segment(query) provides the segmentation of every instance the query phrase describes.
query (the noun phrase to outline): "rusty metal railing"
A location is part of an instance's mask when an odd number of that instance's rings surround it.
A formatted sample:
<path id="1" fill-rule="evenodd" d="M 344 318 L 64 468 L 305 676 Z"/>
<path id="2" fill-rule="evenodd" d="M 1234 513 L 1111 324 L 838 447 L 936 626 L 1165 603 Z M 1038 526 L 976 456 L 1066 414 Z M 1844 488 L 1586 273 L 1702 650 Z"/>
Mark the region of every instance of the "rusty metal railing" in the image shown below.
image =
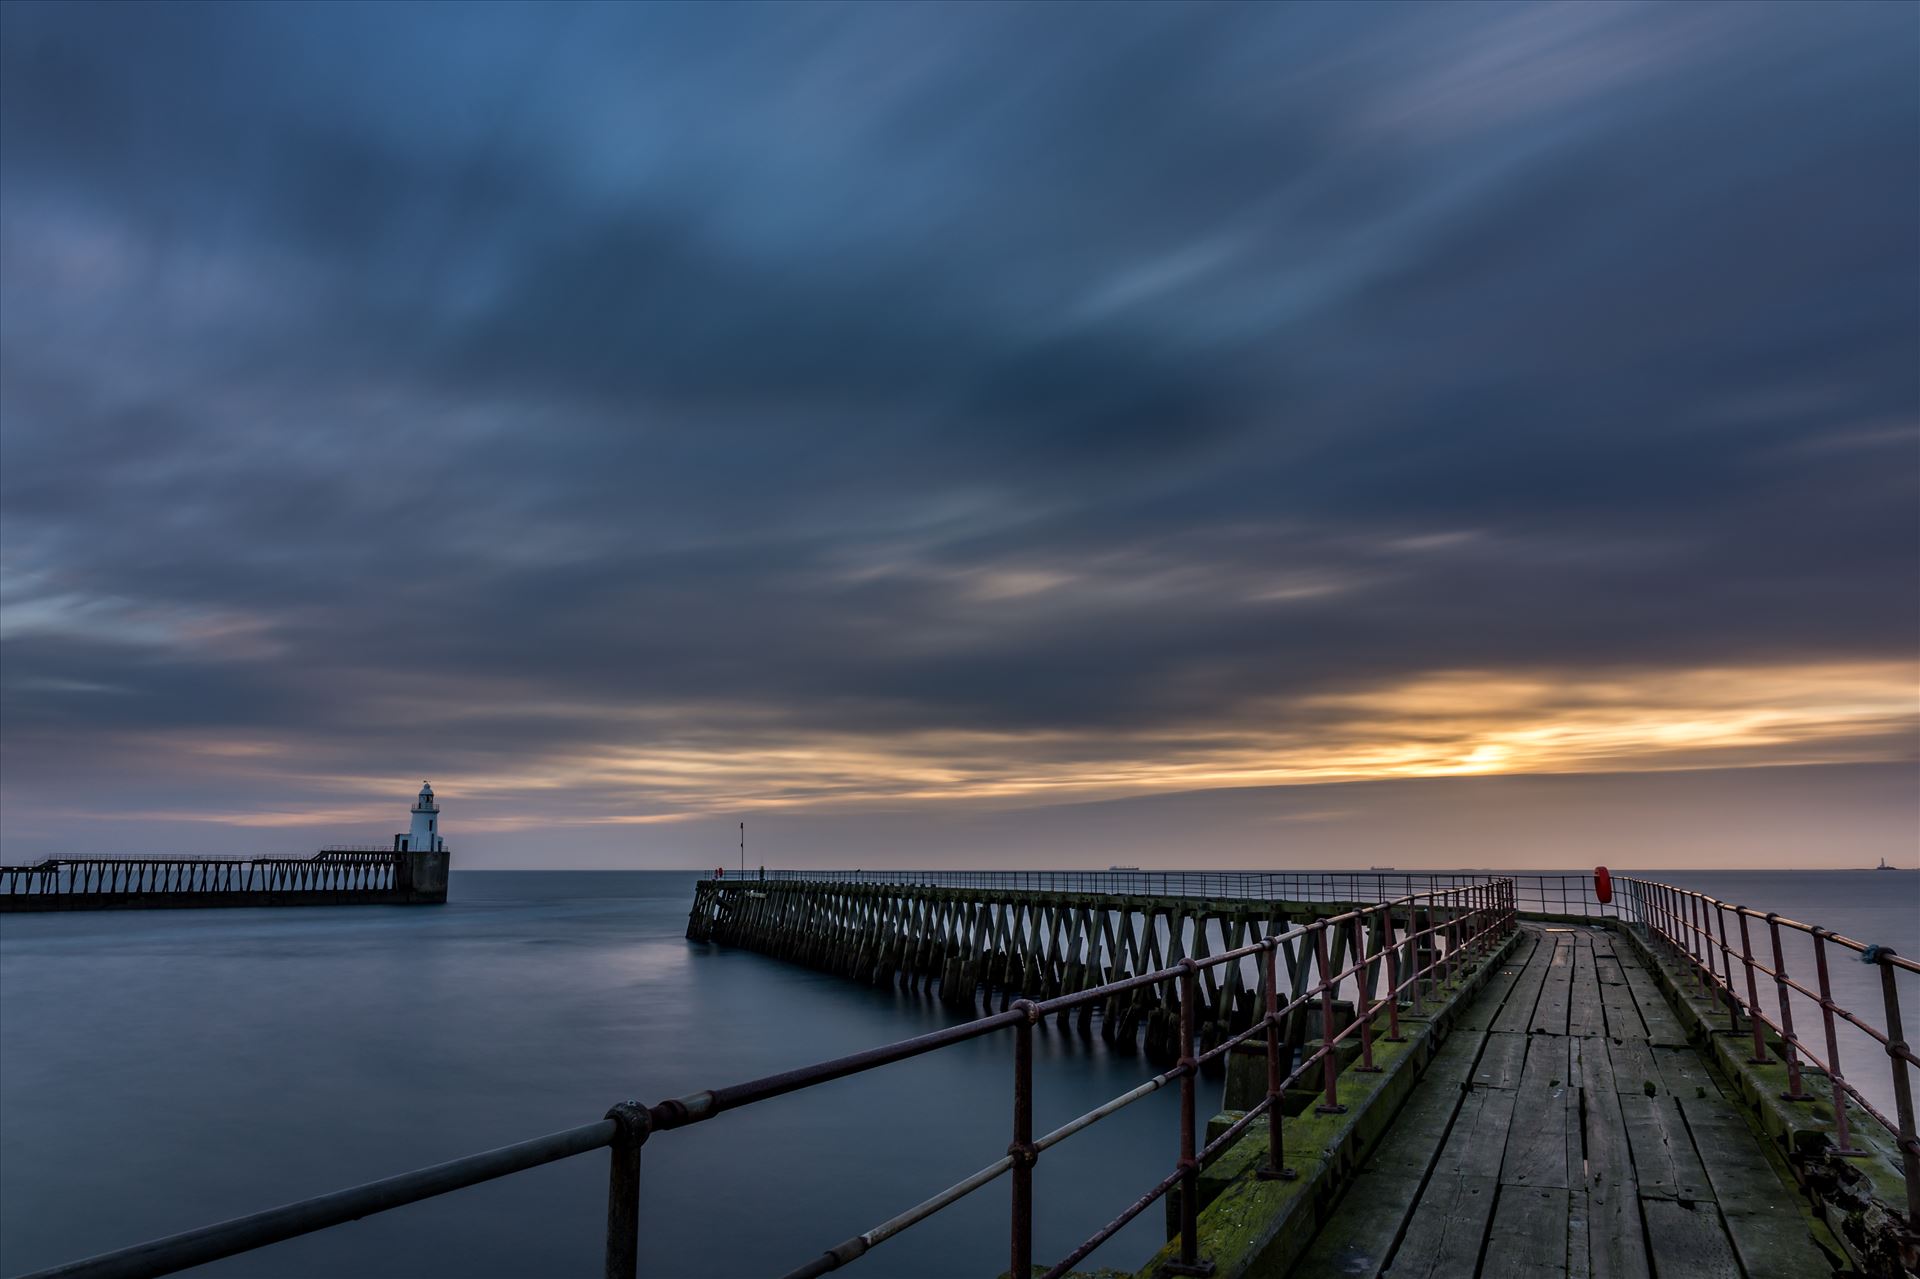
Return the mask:
<path id="1" fill-rule="evenodd" d="M 1856 1106 L 1895 1136 L 1904 1172 L 1908 1229 L 1920 1229 L 1920 1139 L 1917 1135 L 1912 1076 L 1920 1062 L 1905 1037 L 1900 985 L 1920 986 L 1920 964 L 1887 947 L 1867 943 L 1772 912 L 1763 913 L 1702 893 L 1652 881 L 1628 878 L 1616 881 L 1630 903 L 1631 915 L 1680 967 L 1697 996 L 1723 1005 L 1729 1032 L 1751 1036 L 1751 1062 L 1762 1066 L 1778 1059 L 1786 1066 L 1787 1086 L 1781 1096 L 1792 1103 L 1816 1100 L 1805 1088 L 1802 1060 L 1824 1073 L 1830 1082 L 1837 1156 L 1862 1157 L 1871 1152 L 1855 1147 L 1848 1105 Z M 1840 1025 L 1851 1027 L 1883 1050 L 1891 1077 L 1894 1117 L 1890 1120 L 1844 1072 Z M 1884 1024 L 1879 1027 L 1835 1001 L 1829 955 L 1835 950 L 1878 969 Z M 1783 937 L 1807 939 L 1815 974 L 1813 989 L 1790 975 Z M 1796 1031 L 1794 1008 L 1797 995 L 1803 1009 L 1817 1009 L 1822 1027 L 1821 1043 L 1812 1045 Z M 1760 993 L 1763 981 L 1774 986 L 1771 1011 Z"/>
<path id="2" fill-rule="evenodd" d="M 1361 871 L 1170 871 L 1121 868 L 1104 871 L 1019 870 L 946 871 L 924 870 L 747 870 L 745 880 L 814 881 L 996 891 L 1072 892 L 1110 895 L 1330 902 L 1378 901 L 1475 885 L 1496 877 L 1513 881 L 1521 913 L 1602 918 L 1618 917 L 1617 908 L 1595 900 L 1588 873 L 1461 872 L 1372 869 Z M 718 878 L 730 882 L 742 878 L 739 872 L 722 868 Z"/>
<path id="3" fill-rule="evenodd" d="M 1358 1039 L 1358 1070 L 1374 1070 L 1375 1035 L 1384 1007 L 1386 1040 L 1399 1041 L 1403 1006 L 1417 1017 L 1429 1000 L 1452 996 L 1479 960 L 1493 953 L 1518 925 L 1511 880 L 1487 880 L 1361 905 L 1234 949 L 1045 1001 L 1019 1000 L 1003 1012 L 796 1070 L 649 1105 L 623 1101 L 593 1123 L 35 1273 L 26 1279 L 136 1279 L 167 1274 L 591 1151 L 611 1151 L 604 1274 L 629 1279 L 638 1272 L 638 1203 L 642 1146 L 653 1134 L 693 1125 L 762 1101 L 1004 1031 L 1013 1034 L 1014 1104 L 1008 1154 L 935 1195 L 792 1270 L 785 1279 L 806 1279 L 833 1271 L 1004 1175 L 1011 1175 L 1009 1250 L 1013 1275 L 1033 1274 L 1033 1166 L 1044 1151 L 1165 1086 L 1180 1083 L 1179 1157 L 1173 1170 L 1046 1273 L 1057 1279 L 1175 1186 L 1180 1187 L 1181 1273 L 1206 1273 L 1197 1254 L 1198 1173 L 1264 1117 L 1269 1155 L 1261 1175 L 1286 1179 L 1282 1097 L 1289 1085 L 1318 1073 L 1321 1112 L 1340 1112 L 1338 1057 L 1345 1042 Z M 1179 1063 L 1045 1135 L 1032 1134 L 1033 1028 L 1045 1016 L 1160 983 L 1178 983 L 1180 1042 Z M 1198 1148 L 1197 1078 L 1202 1067 L 1262 1036 L 1268 1064 L 1266 1096 L 1205 1148 Z M 1250 1027 L 1196 1053 L 1197 975 L 1206 968 L 1251 961 L 1259 966 L 1265 1012 Z M 1319 981 L 1284 1003 L 1276 979 L 1275 953 L 1285 946 L 1313 955 Z M 1281 1073 L 1281 1029 L 1293 1015 L 1310 1016 L 1316 1003 L 1322 1031 L 1318 1047 Z M 1356 1015 L 1344 1029 L 1335 1029 L 1334 1000 L 1349 982 L 1356 993 Z"/>

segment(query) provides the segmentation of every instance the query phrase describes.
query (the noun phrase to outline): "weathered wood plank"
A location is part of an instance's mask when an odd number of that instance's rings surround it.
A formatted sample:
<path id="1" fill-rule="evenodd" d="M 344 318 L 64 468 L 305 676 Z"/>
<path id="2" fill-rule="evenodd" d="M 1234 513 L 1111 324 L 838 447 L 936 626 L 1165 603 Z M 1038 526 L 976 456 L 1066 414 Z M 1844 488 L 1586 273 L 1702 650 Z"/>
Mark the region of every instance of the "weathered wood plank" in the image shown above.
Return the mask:
<path id="1" fill-rule="evenodd" d="M 1613 982 L 1605 981 L 1608 965 L 1602 963 L 1597 969 L 1597 975 L 1601 977 L 1600 985 L 1602 1006 L 1608 1037 L 1625 1041 L 1644 1041 L 1647 1033 L 1645 1023 L 1631 989 L 1622 976 Z M 1612 966 L 1618 973 L 1619 966 L 1616 961 Z"/>
<path id="2" fill-rule="evenodd" d="M 1569 1189 L 1569 1145 L 1575 1167 L 1581 1158 L 1581 1135 L 1568 1084 L 1570 1047 L 1574 1041 L 1564 1037 L 1543 1034 L 1532 1037 L 1524 1071 L 1516 1096 L 1511 1128 L 1500 1173 L 1502 1185 L 1515 1187 Z"/>
<path id="3" fill-rule="evenodd" d="M 1783 1279 L 1828 1273 L 1832 1263 L 1813 1241 L 1801 1195 L 1786 1180 L 1746 1121 L 1718 1094 L 1705 1099 L 1681 1098 L 1681 1108 L 1719 1205 L 1731 1240 L 1748 1279 Z"/>
<path id="4" fill-rule="evenodd" d="M 1602 1037 L 1572 1040 L 1572 1068 L 1580 1090 L 1576 1100 L 1583 1139 L 1582 1175 L 1574 1179 L 1584 1187 L 1587 1219 L 1587 1262 L 1593 1279 L 1646 1279 L 1649 1274 L 1634 1167 L 1620 1099 L 1616 1094 L 1610 1042 Z"/>
<path id="5" fill-rule="evenodd" d="M 1502 1186 L 1498 1196 L 1481 1271 L 1481 1279 L 1537 1279 L 1566 1274 L 1569 1239 L 1569 1193 L 1563 1188 Z"/>
<path id="6" fill-rule="evenodd" d="M 1576 946 L 1572 933 L 1551 933 L 1554 943 L 1539 997 L 1527 1029 L 1534 1034 L 1563 1035 L 1567 1033 Z"/>
<path id="7" fill-rule="evenodd" d="M 1508 1089 L 1477 1089 L 1465 1095 L 1435 1166 L 1434 1178 L 1461 1177 L 1479 1177 L 1494 1181 L 1498 1178 L 1510 1129 L 1516 1093 Z"/>
<path id="8" fill-rule="evenodd" d="M 1456 1031 L 1484 1031 L 1489 1029 L 1511 997 L 1518 980 L 1524 975 L 1539 944 L 1539 932 L 1529 929 L 1499 970 L 1491 975 L 1479 995 L 1464 1011 L 1456 1025 Z"/>
<path id="9" fill-rule="evenodd" d="M 1373 1279 L 1381 1274 L 1420 1191 L 1420 1176 L 1370 1169 L 1359 1174 L 1327 1223 L 1291 1273 L 1292 1279 Z"/>
<path id="10" fill-rule="evenodd" d="M 1457 1083 L 1428 1077 L 1422 1080 L 1393 1122 L 1367 1166 L 1370 1170 L 1425 1176 L 1444 1140 L 1465 1095 Z"/>
<path id="11" fill-rule="evenodd" d="M 1665 1095 L 1650 1097 L 1616 1093 L 1622 1108 L 1639 1191 L 1643 1198 L 1655 1197 L 1691 1201 L 1713 1198 L 1712 1189 L 1674 1099 Z"/>
<path id="12" fill-rule="evenodd" d="M 1653 1270 L 1658 1279 L 1740 1279 L 1740 1272 L 1717 1206 L 1709 1202 L 1688 1204 L 1668 1199 L 1643 1199 L 1642 1206 L 1649 1236 L 1658 1242 L 1653 1251 Z"/>
<path id="13" fill-rule="evenodd" d="M 1568 1211 L 1567 1271 L 1569 1279 L 1591 1279 L 1592 1223 L 1585 1189 L 1577 1189 L 1569 1192 Z"/>
<path id="14" fill-rule="evenodd" d="M 1680 1099 L 1721 1098 L 1720 1085 L 1698 1053 L 1690 1048 L 1655 1047 L 1650 1050 L 1660 1078 L 1666 1089 Z"/>
<path id="15" fill-rule="evenodd" d="M 1641 1214 L 1641 1203 L 1630 1182 L 1609 1187 L 1590 1179 L 1585 1198 L 1587 1252 L 1584 1260 L 1592 1279 L 1649 1279 L 1650 1269 Z"/>
<path id="16" fill-rule="evenodd" d="M 1436 1177 L 1423 1193 L 1386 1273 L 1396 1279 L 1474 1279 L 1482 1246 L 1496 1196 L 1496 1180 L 1491 1176 Z"/>
<path id="17" fill-rule="evenodd" d="M 1575 962 L 1569 999 L 1567 1033 L 1572 1036 L 1602 1036 L 1607 1032 L 1597 972 L 1597 960 L 1592 934 L 1586 930 L 1576 934 Z"/>
<path id="18" fill-rule="evenodd" d="M 1667 1091 L 1651 1046 L 1643 1039 L 1627 1039 L 1611 1043 L 1609 1053 L 1616 1091 L 1625 1094 L 1647 1094 L 1647 1085 L 1651 1084 L 1655 1093 Z"/>
<path id="19" fill-rule="evenodd" d="M 1615 1076 L 1611 1058 L 1612 1043 L 1604 1037 L 1582 1037 L 1575 1039 L 1570 1048 L 1570 1077 L 1574 1086 L 1583 1090 L 1612 1092 L 1615 1088 Z"/>
<path id="20" fill-rule="evenodd" d="M 1494 1032 L 1485 1036 L 1485 1045 L 1472 1075 L 1473 1086 L 1477 1088 L 1494 1088 L 1511 1089 L 1518 1086 L 1523 1071 L 1529 1039 L 1525 1034 L 1509 1032 Z"/>
<path id="21" fill-rule="evenodd" d="M 1533 949 L 1524 970 L 1520 973 L 1499 1013 L 1488 1025 L 1491 1031 L 1524 1034 L 1530 1029 L 1535 1009 L 1538 1003 L 1554 948 L 1549 942 L 1543 941 Z"/>
<path id="22" fill-rule="evenodd" d="M 1686 1033 L 1653 978 L 1634 960 L 1622 959 L 1622 969 L 1645 1027 L 1647 1041 L 1657 1046 L 1684 1047 L 1689 1043 Z"/>
<path id="23" fill-rule="evenodd" d="M 1635 1187 L 1636 1180 L 1629 1135 L 1622 1107 L 1622 1099 L 1609 1087 L 1583 1087 L 1576 1103 L 1584 1139 L 1584 1168 L 1589 1188 Z"/>

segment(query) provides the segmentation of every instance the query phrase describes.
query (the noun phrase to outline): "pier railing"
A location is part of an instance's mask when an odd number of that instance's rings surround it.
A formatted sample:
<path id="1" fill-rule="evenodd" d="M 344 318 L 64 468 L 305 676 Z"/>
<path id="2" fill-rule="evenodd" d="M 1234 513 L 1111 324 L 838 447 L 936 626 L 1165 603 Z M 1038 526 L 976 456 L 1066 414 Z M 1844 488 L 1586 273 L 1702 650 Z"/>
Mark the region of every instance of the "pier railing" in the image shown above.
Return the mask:
<path id="1" fill-rule="evenodd" d="M 392 848 L 334 847 L 303 857 L 55 857 L 29 864 L 0 865 L 0 912 L 239 906 L 417 905 L 445 902 L 448 852 L 443 848 L 427 853 L 402 852 Z"/>
<path id="2" fill-rule="evenodd" d="M 1896 1137 L 1904 1173 L 1908 1230 L 1920 1230 L 1920 1137 L 1916 1133 L 1913 1076 L 1920 1063 L 1905 1035 L 1901 986 L 1905 983 L 1909 1008 L 1920 994 L 1920 964 L 1888 947 L 1868 943 L 1772 912 L 1762 912 L 1663 883 L 1630 878 L 1617 881 L 1635 920 L 1681 969 L 1696 994 L 1724 1007 L 1729 1033 L 1750 1036 L 1752 1065 L 1784 1064 L 1787 1078 L 1782 1100 L 1811 1103 L 1817 1096 L 1806 1089 L 1805 1066 L 1815 1067 L 1829 1082 L 1834 1119 L 1835 1156 L 1860 1157 L 1871 1153 L 1856 1144 L 1849 1109 L 1854 1105 Z M 1836 1000 L 1831 958 L 1868 964 L 1877 970 L 1882 1019 L 1878 1026 L 1863 1012 L 1851 1011 Z M 1845 1071 L 1842 1048 L 1850 1037 L 1859 1049 L 1882 1054 L 1890 1076 L 1891 1120 Z M 1817 1020 L 1819 1038 L 1803 1028 Z M 1871 1067 L 1854 1057 L 1860 1071 Z"/>
<path id="3" fill-rule="evenodd" d="M 909 1209 L 795 1267 L 785 1279 L 808 1279 L 835 1270 L 1001 1177 L 1011 1176 L 1009 1253 L 1013 1275 L 1033 1275 L 1034 1164 L 1045 1151 L 1171 1083 L 1180 1087 L 1178 1158 L 1173 1169 L 1045 1273 L 1058 1279 L 1168 1192 L 1179 1186 L 1181 1258 L 1187 1273 L 1205 1273 L 1196 1254 L 1199 1172 L 1264 1120 L 1267 1152 L 1263 1175 L 1287 1178 L 1282 1097 L 1295 1083 L 1312 1080 L 1322 1113 L 1340 1112 L 1341 1057 L 1358 1046 L 1358 1069 L 1372 1069 L 1375 1037 L 1398 1041 L 1403 1017 L 1423 1016 L 1430 1002 L 1444 1005 L 1517 928 L 1516 899 L 1510 879 L 1490 878 L 1356 906 L 1243 946 L 1048 1000 L 1017 999 L 1007 1010 L 920 1036 L 767 1077 L 652 1104 L 620 1102 L 597 1122 L 39 1272 L 28 1279 L 127 1279 L 168 1274 L 591 1151 L 611 1151 L 604 1273 L 626 1279 L 638 1273 L 638 1206 L 642 1146 L 656 1133 L 687 1127 L 753 1104 L 994 1034 L 1012 1035 L 1013 1109 L 1008 1154 Z M 1178 1063 L 1047 1134 L 1033 1132 L 1033 1030 L 1041 1019 L 1144 987 L 1166 984 L 1178 987 L 1179 1057 Z M 1203 1067 L 1254 1041 L 1264 1041 L 1266 1095 L 1210 1143 L 1199 1146 L 1198 1075 Z M 1210 967 L 1255 962 L 1264 1013 L 1246 1029 L 1197 1052 L 1198 975 Z M 1319 1021 L 1320 1036 L 1290 1069 L 1282 1067 L 1282 1027 L 1295 1014 Z M 1280 987 L 1276 957 L 1282 949 L 1308 958 L 1315 976 L 1298 994 Z M 1335 999 L 1347 984 L 1356 992 L 1355 1016 L 1342 1028 L 1336 1027 Z"/>
<path id="4" fill-rule="evenodd" d="M 1513 883 L 1517 909 L 1524 914 L 1601 918 L 1618 917 L 1618 907 L 1596 899 L 1590 873 L 1559 873 L 1404 871 L 1382 868 L 1363 871 L 1149 871 L 1117 867 L 1106 871 L 766 870 L 745 872 L 748 880 L 832 882 L 999 891 L 1087 893 L 1117 896 L 1189 897 L 1242 900 L 1310 902 L 1372 902 L 1473 886 L 1496 877 Z M 723 870 L 721 878 L 739 878 L 739 872 Z"/>
<path id="5" fill-rule="evenodd" d="M 155 858 L 121 857 L 50 858 L 30 865 L 0 865 L 0 895 L 60 896 L 124 894 L 181 894 L 375 891 L 392 889 L 399 855 L 391 851 L 330 849 L 303 858 L 230 858 L 179 856 Z"/>

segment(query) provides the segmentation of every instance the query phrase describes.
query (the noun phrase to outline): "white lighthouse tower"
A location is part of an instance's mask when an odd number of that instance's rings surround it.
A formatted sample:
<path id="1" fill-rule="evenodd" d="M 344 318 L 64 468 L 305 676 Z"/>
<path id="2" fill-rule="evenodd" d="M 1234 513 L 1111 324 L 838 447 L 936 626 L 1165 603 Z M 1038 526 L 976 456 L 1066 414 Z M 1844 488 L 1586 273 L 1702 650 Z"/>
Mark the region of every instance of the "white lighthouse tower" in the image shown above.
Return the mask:
<path id="1" fill-rule="evenodd" d="M 406 843 L 407 850 L 414 852 L 435 852 L 444 850 L 444 841 L 438 825 L 439 810 L 430 784 L 424 782 L 411 812 L 411 827 Z"/>

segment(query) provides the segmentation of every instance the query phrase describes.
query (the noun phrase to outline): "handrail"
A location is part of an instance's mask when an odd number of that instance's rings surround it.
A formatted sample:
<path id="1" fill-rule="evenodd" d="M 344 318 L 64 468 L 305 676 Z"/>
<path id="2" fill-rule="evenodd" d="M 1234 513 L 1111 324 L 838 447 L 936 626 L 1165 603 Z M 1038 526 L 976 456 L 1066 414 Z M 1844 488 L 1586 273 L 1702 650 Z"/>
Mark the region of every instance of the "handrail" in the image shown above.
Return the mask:
<path id="1" fill-rule="evenodd" d="M 1010 1172 L 1012 1273 L 1032 1274 L 1033 1165 L 1043 1151 L 1177 1079 L 1181 1086 L 1181 1156 L 1176 1169 L 1047 1273 L 1056 1279 L 1174 1186 L 1179 1184 L 1183 1262 L 1197 1262 L 1198 1172 L 1262 1117 L 1266 1118 L 1270 1175 L 1286 1176 L 1281 1097 L 1287 1086 L 1319 1069 L 1323 1112 L 1339 1112 L 1337 1055 L 1342 1043 L 1358 1035 L 1363 1068 L 1372 1064 L 1374 1023 L 1386 1009 L 1390 1038 L 1398 1038 L 1401 1004 L 1455 992 L 1473 961 L 1493 953 L 1518 925 L 1512 881 L 1498 877 L 1350 908 L 1204 959 L 1189 956 L 1166 968 L 1044 1001 L 1017 1000 L 1007 1011 L 798 1069 L 653 1104 L 618 1103 L 602 1121 L 38 1272 L 25 1279 L 143 1279 L 198 1265 L 595 1149 L 611 1149 L 605 1273 L 627 1279 L 637 1274 L 639 1152 L 652 1133 L 702 1123 L 722 1113 L 1005 1030 L 1014 1032 L 1014 1132 L 1008 1155 L 869 1231 L 845 1241 L 791 1272 L 788 1279 L 825 1274 Z M 1117 993 L 1165 982 L 1179 983 L 1180 1054 L 1178 1064 L 1036 1140 L 1031 1132 L 1032 1028 L 1046 1015 L 1097 1002 Z M 1206 1148 L 1196 1149 L 1196 1080 L 1201 1066 L 1257 1035 L 1266 1036 L 1267 1096 Z M 1198 974 L 1208 968 L 1257 960 L 1266 1011 L 1251 1027 L 1202 1054 L 1195 1053 Z M 1281 1021 L 1317 1002 L 1321 1021 L 1320 1045 L 1283 1077 L 1279 1065 Z M 1319 982 L 1282 1004 L 1277 982 L 1276 952 L 1295 943 L 1313 959 Z M 1333 1001 L 1350 978 L 1359 992 L 1356 1017 L 1335 1034 Z M 1351 929 L 1354 962 L 1335 972 L 1328 942 Z"/>
<path id="2" fill-rule="evenodd" d="M 1825 1074 L 1831 1086 L 1836 1142 L 1833 1155 L 1856 1158 L 1870 1153 L 1854 1146 L 1848 1099 L 1895 1136 L 1903 1167 L 1909 1227 L 1920 1226 L 1920 1137 L 1917 1132 L 1911 1075 L 1920 1063 L 1905 1036 L 1899 989 L 1899 977 L 1920 977 L 1920 965 L 1889 947 L 1869 944 L 1774 912 L 1760 912 L 1707 894 L 1649 880 L 1626 877 L 1615 882 L 1630 902 L 1633 919 L 1655 939 L 1689 979 L 1697 996 L 1724 1004 L 1730 1033 L 1741 1035 L 1741 1018 L 1746 1018 L 1753 1065 L 1770 1064 L 1777 1055 L 1787 1067 L 1788 1086 L 1781 1098 L 1793 1103 L 1816 1100 L 1804 1087 L 1802 1058 Z M 1886 1052 L 1896 1118 L 1890 1120 L 1844 1073 L 1836 1019 L 1855 1027 Z M 1834 1001 L 1828 959 L 1831 945 L 1879 969 L 1885 1025 L 1878 1027 Z M 1781 930 L 1808 937 L 1813 952 L 1818 991 L 1789 976 Z M 1796 1033 L 1793 1017 L 1793 994 L 1820 1009 L 1825 1054 Z M 1754 923 L 1765 926 L 1772 963 L 1755 954 Z M 1770 1014 L 1759 994 L 1763 975 L 1775 986 L 1775 1007 Z M 1742 980 L 1736 985 L 1736 961 Z"/>
<path id="3" fill-rule="evenodd" d="M 303 856 L 220 857 L 203 855 L 52 857 L 27 865 L 0 865 L 0 899 L 47 898 L 80 900 L 102 896 L 135 893 L 155 896 L 264 891 L 291 895 L 348 890 L 387 891 L 407 854 L 386 846 L 331 846 Z"/>
<path id="4" fill-rule="evenodd" d="M 826 869 L 822 870 L 764 869 L 741 872 L 721 866 L 714 876 L 723 882 L 829 882 L 883 886 L 1009 891 L 1093 893 L 1102 895 L 1217 898 L 1319 902 L 1378 901 L 1480 884 L 1496 878 L 1513 881 L 1521 913 L 1609 918 L 1618 916 L 1618 909 L 1593 898 L 1589 873 L 1404 871 L 1395 869 L 1320 871 L 1167 871 L 1130 868 L 1080 871 L 979 870 L 966 871 Z"/>

